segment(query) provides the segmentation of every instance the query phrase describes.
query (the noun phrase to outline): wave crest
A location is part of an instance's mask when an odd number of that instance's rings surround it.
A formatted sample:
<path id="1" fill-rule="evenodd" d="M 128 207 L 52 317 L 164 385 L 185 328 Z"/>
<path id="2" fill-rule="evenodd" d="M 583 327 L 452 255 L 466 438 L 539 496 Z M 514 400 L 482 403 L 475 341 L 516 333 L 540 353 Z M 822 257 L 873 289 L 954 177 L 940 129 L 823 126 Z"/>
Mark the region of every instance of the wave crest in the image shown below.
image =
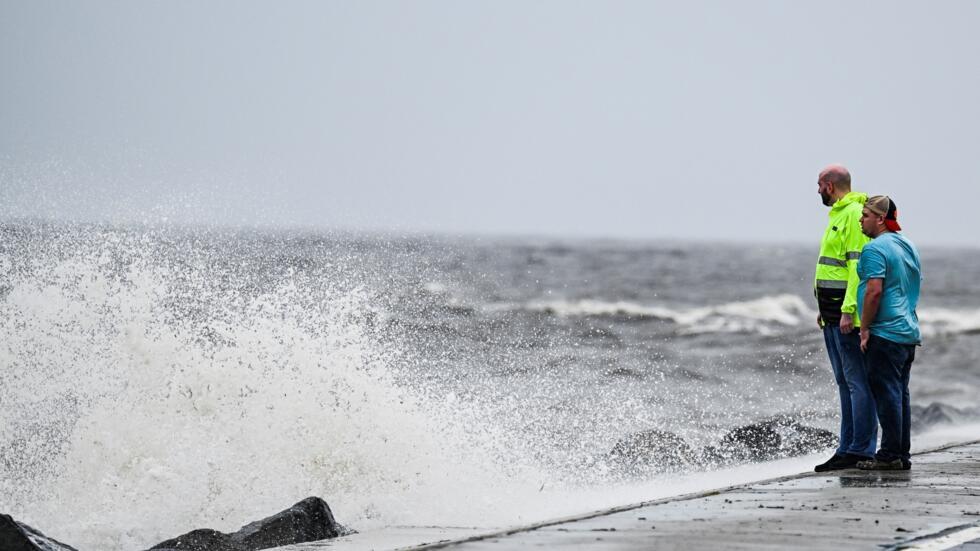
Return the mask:
<path id="1" fill-rule="evenodd" d="M 931 308 L 918 311 L 918 316 L 923 337 L 958 334 L 973 334 L 980 333 L 980 309 L 974 310 L 956 310 L 945 308 Z"/>
<path id="2" fill-rule="evenodd" d="M 807 320 L 815 320 L 816 312 L 810 309 L 800 297 L 790 294 L 779 294 L 746 301 L 731 302 L 720 305 L 677 309 L 660 306 L 644 305 L 626 301 L 606 301 L 593 299 L 542 301 L 528 303 L 521 308 L 530 311 L 543 312 L 565 317 L 583 316 L 618 317 L 640 320 L 658 319 L 672 322 L 680 326 L 679 332 L 683 334 L 754 332 L 765 334 L 776 334 L 778 326 L 795 327 Z"/>
<path id="3" fill-rule="evenodd" d="M 758 333 L 764 335 L 776 334 L 788 329 L 814 323 L 818 312 L 797 295 L 789 294 L 778 294 L 745 301 L 737 301 L 715 305 L 686 308 L 671 308 L 663 306 L 641 304 L 629 301 L 610 301 L 598 299 L 535 301 L 510 308 L 527 311 L 545 313 L 561 317 L 604 317 L 621 318 L 632 321 L 659 320 L 671 322 L 679 326 L 678 334 L 729 333 Z M 980 333 L 980 310 L 957 310 L 946 308 L 928 308 L 917 311 L 923 338 L 947 335 Z"/>

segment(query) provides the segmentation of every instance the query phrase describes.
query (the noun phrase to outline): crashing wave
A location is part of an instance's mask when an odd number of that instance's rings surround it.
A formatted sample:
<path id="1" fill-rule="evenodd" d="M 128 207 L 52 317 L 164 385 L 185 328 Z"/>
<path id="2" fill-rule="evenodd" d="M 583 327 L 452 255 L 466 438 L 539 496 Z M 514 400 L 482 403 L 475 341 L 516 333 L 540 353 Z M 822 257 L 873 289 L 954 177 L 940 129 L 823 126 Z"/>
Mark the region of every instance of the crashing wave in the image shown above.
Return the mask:
<path id="1" fill-rule="evenodd" d="M 630 318 L 639 320 L 654 319 L 669 321 L 681 326 L 680 333 L 685 334 L 757 332 L 765 335 L 777 332 L 775 327 L 795 327 L 808 320 L 814 319 L 816 315 L 799 296 L 788 294 L 780 294 L 751 300 L 726 303 L 720 305 L 679 309 L 639 304 L 627 301 L 606 301 L 593 299 L 541 301 L 527 303 L 520 308 L 530 311 L 547 313 L 563 317 L 589 316 Z"/>
<path id="2" fill-rule="evenodd" d="M 945 308 L 931 308 L 918 311 L 918 316 L 923 337 L 927 337 L 956 334 L 971 334 L 980 333 L 980 309 L 974 310 L 956 310 Z"/>
<path id="3" fill-rule="evenodd" d="M 779 328 L 795 327 L 812 322 L 817 317 L 817 311 L 813 309 L 799 296 L 790 294 L 780 294 L 761 297 L 757 299 L 684 309 L 642 304 L 628 301 L 612 301 L 593 299 L 534 301 L 523 304 L 492 308 L 492 310 L 513 309 L 545 313 L 561 317 L 613 317 L 637 320 L 665 320 L 681 326 L 679 333 L 685 334 L 753 332 L 768 335 L 777 333 Z M 946 308 L 928 308 L 917 311 L 923 338 L 947 335 L 980 333 L 980 310 L 957 310 Z"/>

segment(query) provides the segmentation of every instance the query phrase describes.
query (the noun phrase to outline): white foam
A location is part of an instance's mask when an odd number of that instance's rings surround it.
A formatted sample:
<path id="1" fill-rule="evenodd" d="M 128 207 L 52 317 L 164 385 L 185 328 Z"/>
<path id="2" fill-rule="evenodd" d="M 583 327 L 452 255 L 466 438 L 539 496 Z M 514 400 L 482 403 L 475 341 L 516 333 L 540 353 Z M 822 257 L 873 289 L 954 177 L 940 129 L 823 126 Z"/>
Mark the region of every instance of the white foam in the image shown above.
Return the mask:
<path id="1" fill-rule="evenodd" d="M 82 256 L 49 267 L 42 279 L 18 283 L 2 302 L 0 361 L 4 374 L 0 436 L 5 442 L 49 401 L 71 394 L 79 407 L 59 412 L 64 418 L 42 421 L 69 427 L 63 447 L 51 446 L 55 468 L 33 472 L 7 471 L 0 462 L 0 486 L 6 512 L 80 548 L 108 550 L 142 548 L 201 526 L 230 531 L 312 494 L 331 502 L 339 519 L 361 529 L 439 519 L 468 524 L 492 517 L 518 491 L 544 477 L 519 462 L 497 463 L 500 435 L 490 432 L 485 422 L 473 432 L 467 403 L 433 404 L 395 383 L 385 361 L 391 350 L 379 350 L 359 321 L 370 308 L 367 295 L 356 291 L 329 292 L 315 305 L 289 280 L 250 300 L 243 310 L 216 307 L 192 323 L 176 320 L 168 309 L 173 273 L 153 264 L 134 266 L 121 280 L 101 269 L 97 259 Z"/>
<path id="2" fill-rule="evenodd" d="M 629 301 L 609 301 L 597 299 L 534 301 L 520 306 L 510 305 L 497 305 L 497 309 L 523 308 L 531 311 L 548 312 L 564 317 L 591 316 L 616 316 L 663 319 L 678 324 L 681 334 L 754 332 L 766 335 L 775 333 L 779 327 L 792 327 L 814 322 L 818 313 L 798 296 L 790 294 L 780 294 L 760 297 L 756 299 L 683 309 L 637 303 Z M 980 332 L 980 309 L 925 308 L 917 312 L 923 337 Z"/>
<path id="3" fill-rule="evenodd" d="M 38 266 L 30 279 L 13 281 L 0 306 L 0 441 L 8 442 L 26 427 L 59 427 L 53 434 L 30 433 L 31 438 L 53 440 L 38 453 L 51 455 L 53 463 L 19 470 L 0 461 L 0 492 L 8 513 L 82 549 L 140 549 L 200 526 L 230 531 L 312 494 L 326 498 L 339 519 L 363 531 L 398 525 L 447 525 L 493 527 L 521 523 L 809 469 L 812 457 L 686 476 L 667 476 L 640 483 L 577 487 L 535 466 L 535 441 L 517 443 L 500 426 L 499 415 L 521 412 L 521 402 L 490 409 L 473 397 L 451 395 L 443 400 L 397 384 L 388 361 L 400 352 L 374 336 L 365 318 L 378 312 L 370 293 L 348 282 L 296 282 L 289 274 L 254 297 L 237 288 L 217 288 L 206 268 L 180 269 L 154 257 L 152 251 L 134 252 L 135 260 L 118 274 L 117 253 L 143 246 L 107 235 L 106 245 Z M 770 325 L 790 327 L 815 316 L 797 296 L 780 295 L 707 307 L 671 309 L 620 302 L 584 301 L 537 303 L 562 315 L 646 315 L 673 320 L 689 331 L 766 331 Z M 176 315 L 172 304 L 183 301 L 192 313 Z M 432 284 L 428 292 L 444 293 L 443 285 Z"/>
<path id="4" fill-rule="evenodd" d="M 430 281 L 424 283 L 422 287 L 426 292 L 436 295 L 443 295 L 448 293 L 448 287 L 443 283 L 435 281 Z"/>
<path id="5" fill-rule="evenodd" d="M 957 310 L 945 308 L 920 309 L 917 313 L 923 337 L 931 337 L 949 334 L 973 333 L 980 332 L 980 309 L 968 310 Z"/>
<path id="6" fill-rule="evenodd" d="M 674 319 L 679 315 L 676 311 L 666 308 L 641 305 L 627 301 L 607 301 L 588 299 L 570 301 L 566 300 L 538 301 L 528 303 L 525 308 L 532 311 L 552 312 L 560 316 L 607 316 L 616 315 L 642 317 L 650 317 L 664 319 Z"/>
<path id="7" fill-rule="evenodd" d="M 912 434 L 912 453 L 926 450 L 937 447 L 961 443 L 973 442 L 980 439 L 980 422 L 973 421 L 973 422 L 956 425 L 950 425 L 935 427 L 928 430 L 920 434 Z"/>
<path id="8" fill-rule="evenodd" d="M 674 309 L 660 306 L 639 304 L 627 301 L 606 301 L 593 299 L 538 301 L 528 303 L 523 307 L 532 311 L 552 312 L 560 316 L 628 316 L 669 320 L 681 326 L 681 333 L 748 332 L 759 332 L 765 334 L 773 332 L 771 325 L 794 327 L 802 323 L 816 318 L 816 312 L 808 307 L 799 296 L 788 294 L 781 294 L 744 301 L 740 301 L 711 306 L 697 307 L 685 309 Z"/>

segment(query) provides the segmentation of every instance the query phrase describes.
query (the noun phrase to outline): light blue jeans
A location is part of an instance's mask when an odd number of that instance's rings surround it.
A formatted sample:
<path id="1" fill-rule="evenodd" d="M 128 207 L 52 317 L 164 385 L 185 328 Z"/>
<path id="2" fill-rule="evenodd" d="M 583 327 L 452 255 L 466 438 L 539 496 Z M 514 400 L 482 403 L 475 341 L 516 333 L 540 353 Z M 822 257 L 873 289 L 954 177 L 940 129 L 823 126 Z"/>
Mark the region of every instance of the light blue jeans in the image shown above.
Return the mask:
<path id="1" fill-rule="evenodd" d="M 828 324 L 823 328 L 826 345 L 840 395 L 841 415 L 840 439 L 837 454 L 847 453 L 873 459 L 876 449 L 878 424 L 875 401 L 870 386 L 867 368 L 860 346 L 860 336 L 857 328 L 846 334 L 841 334 L 839 326 Z"/>

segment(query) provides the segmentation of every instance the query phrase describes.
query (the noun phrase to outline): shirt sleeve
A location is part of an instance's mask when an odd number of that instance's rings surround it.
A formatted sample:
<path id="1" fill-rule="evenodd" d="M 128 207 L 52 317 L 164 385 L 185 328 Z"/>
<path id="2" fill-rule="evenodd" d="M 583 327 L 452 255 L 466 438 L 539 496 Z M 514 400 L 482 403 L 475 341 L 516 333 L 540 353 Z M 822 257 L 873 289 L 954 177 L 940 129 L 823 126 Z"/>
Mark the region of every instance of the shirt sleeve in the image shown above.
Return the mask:
<path id="1" fill-rule="evenodd" d="M 857 290 L 860 280 L 857 270 L 858 265 L 864 245 L 868 242 L 868 238 L 862 233 L 859 215 L 850 217 L 843 233 L 844 252 L 848 273 L 848 280 L 846 292 L 841 307 L 841 313 L 855 315 L 857 310 Z"/>
<path id="2" fill-rule="evenodd" d="M 884 254 L 875 247 L 866 247 L 862 252 L 860 259 L 861 275 L 866 279 L 881 279 L 885 278 L 886 272 L 886 264 Z"/>

